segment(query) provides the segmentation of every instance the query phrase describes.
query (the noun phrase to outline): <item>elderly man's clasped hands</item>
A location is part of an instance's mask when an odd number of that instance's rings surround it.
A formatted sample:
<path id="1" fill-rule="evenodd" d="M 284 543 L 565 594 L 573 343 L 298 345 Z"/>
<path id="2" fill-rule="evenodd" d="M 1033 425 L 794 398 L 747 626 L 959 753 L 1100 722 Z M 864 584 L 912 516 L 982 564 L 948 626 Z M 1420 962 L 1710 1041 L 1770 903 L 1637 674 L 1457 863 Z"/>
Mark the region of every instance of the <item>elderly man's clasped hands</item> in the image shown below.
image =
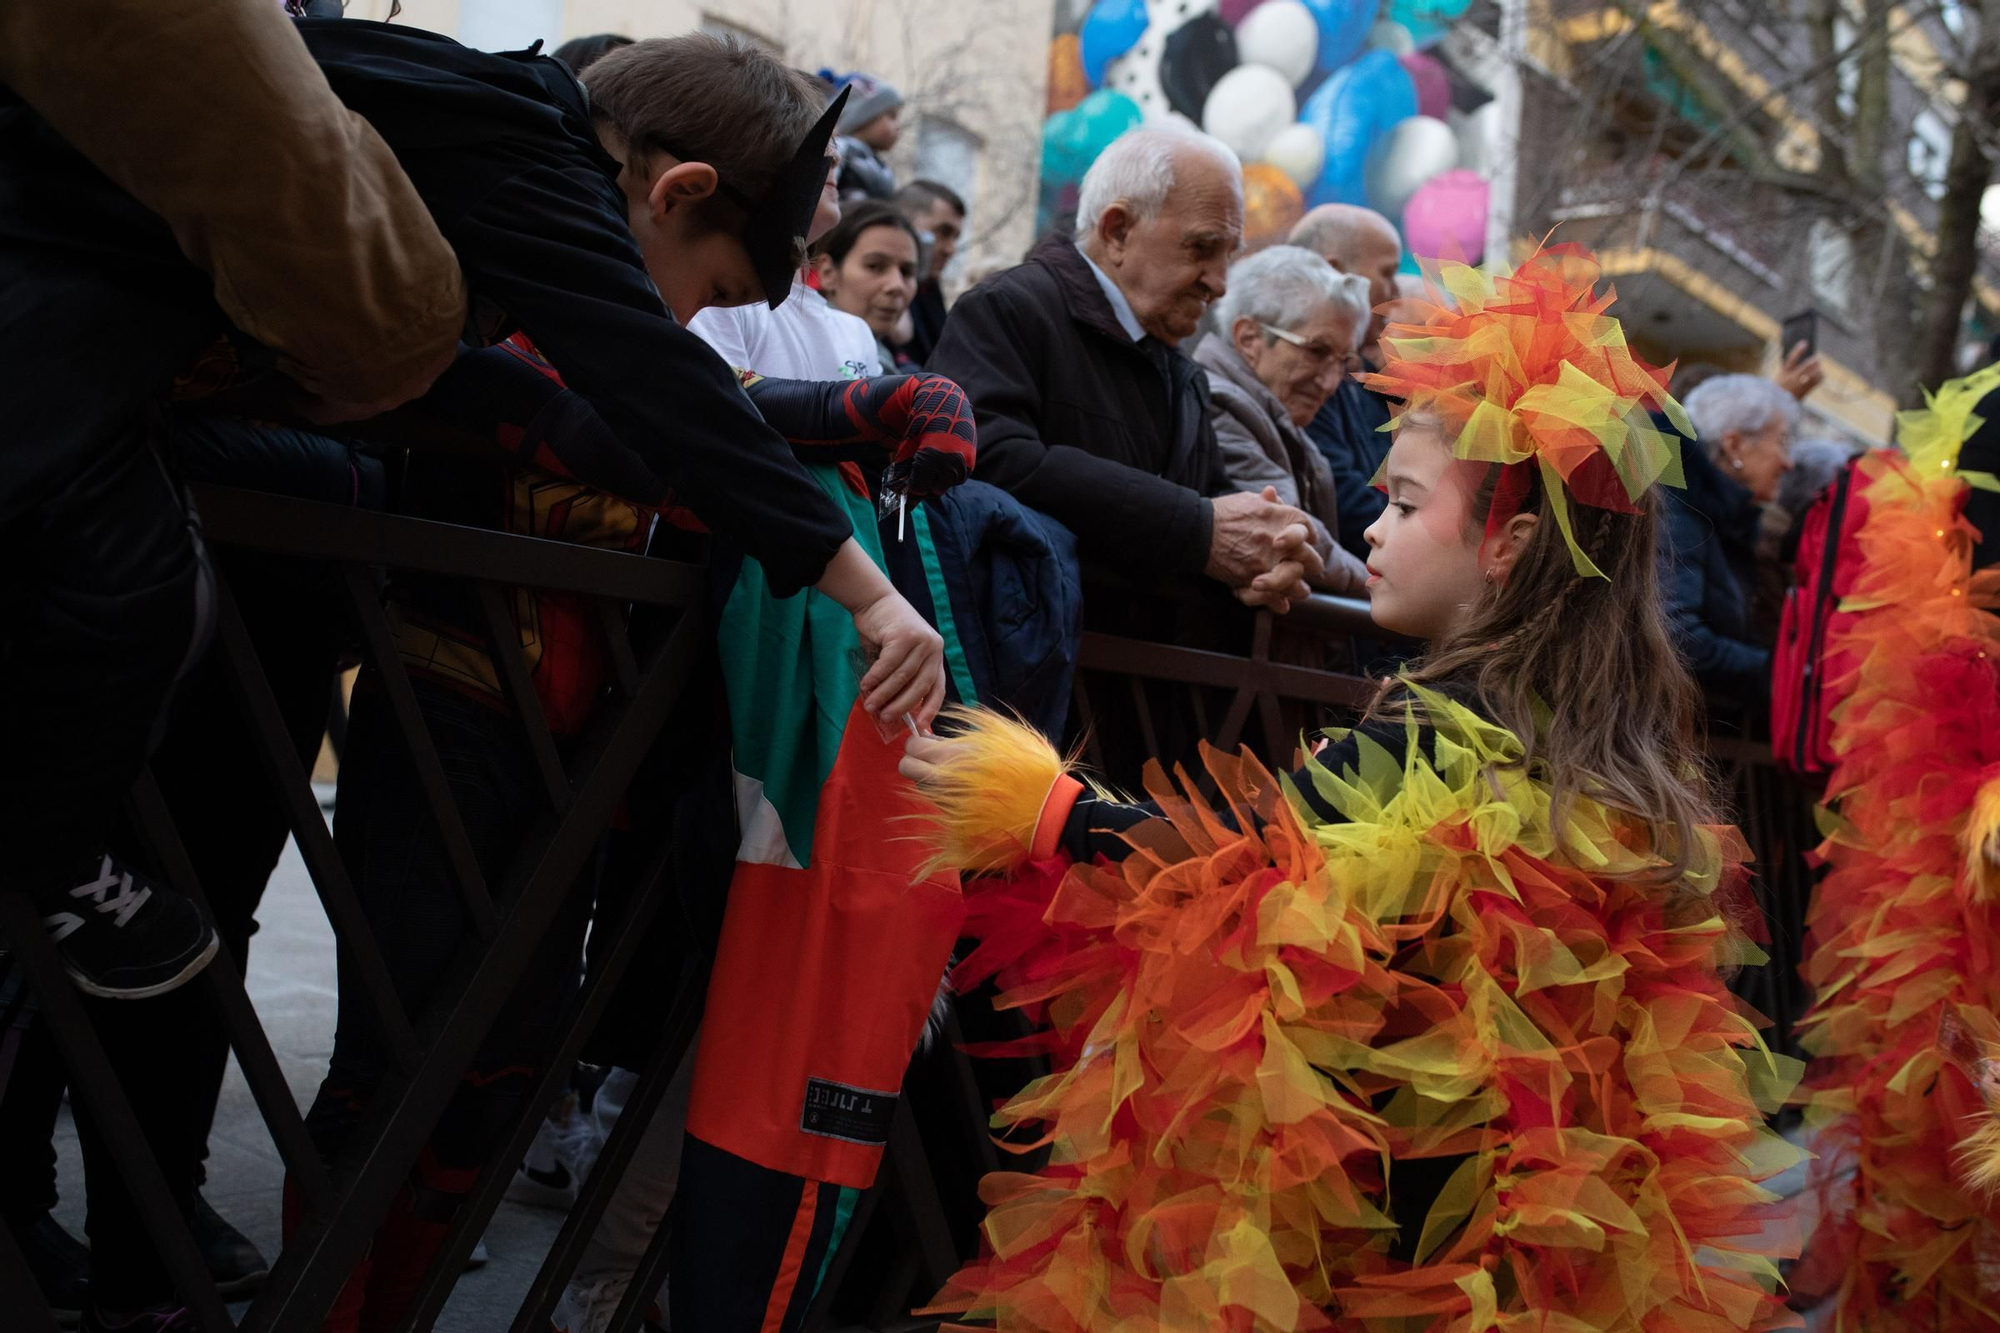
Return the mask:
<path id="1" fill-rule="evenodd" d="M 1311 594 L 1309 583 L 1323 575 L 1321 559 L 1312 544 L 1309 517 L 1295 507 L 1279 502 L 1274 488 L 1267 487 L 1260 493 L 1240 493 L 1215 497 L 1211 500 L 1213 519 L 1206 575 L 1228 585 L 1239 601 L 1250 606 L 1266 606 L 1281 614 Z"/>

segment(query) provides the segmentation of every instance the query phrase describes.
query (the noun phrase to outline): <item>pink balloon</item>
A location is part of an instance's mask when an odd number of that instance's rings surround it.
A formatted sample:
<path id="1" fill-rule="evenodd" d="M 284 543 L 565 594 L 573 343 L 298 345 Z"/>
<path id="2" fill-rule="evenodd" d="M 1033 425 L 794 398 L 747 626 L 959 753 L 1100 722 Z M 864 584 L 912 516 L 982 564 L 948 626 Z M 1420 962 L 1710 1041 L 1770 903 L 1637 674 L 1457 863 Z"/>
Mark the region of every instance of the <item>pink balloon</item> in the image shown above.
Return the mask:
<path id="1" fill-rule="evenodd" d="M 1448 73 L 1436 58 L 1424 52 L 1414 52 L 1399 57 L 1399 62 L 1410 77 L 1416 88 L 1419 114 L 1442 120 L 1446 119 L 1451 106 L 1451 87 Z"/>
<path id="2" fill-rule="evenodd" d="M 1461 169 L 1444 173 L 1423 184 L 1409 200 L 1403 216 L 1404 240 L 1410 253 L 1420 258 L 1437 258 L 1476 263 L 1482 258 L 1486 237 L 1489 200 L 1489 183 L 1475 172 Z"/>
<path id="3" fill-rule="evenodd" d="M 1259 4 L 1262 0 L 1219 0 L 1217 11 L 1223 23 L 1233 28 L 1249 12 Z"/>

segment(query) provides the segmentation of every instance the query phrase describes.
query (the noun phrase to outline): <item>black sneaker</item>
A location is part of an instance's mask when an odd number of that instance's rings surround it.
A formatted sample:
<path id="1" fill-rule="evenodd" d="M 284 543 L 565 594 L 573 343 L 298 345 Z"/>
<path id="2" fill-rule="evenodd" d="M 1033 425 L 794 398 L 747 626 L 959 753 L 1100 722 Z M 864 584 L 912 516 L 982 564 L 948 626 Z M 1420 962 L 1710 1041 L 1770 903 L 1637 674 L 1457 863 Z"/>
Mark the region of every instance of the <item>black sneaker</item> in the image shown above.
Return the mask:
<path id="1" fill-rule="evenodd" d="M 194 902 L 121 865 L 106 853 L 78 884 L 43 901 L 44 907 L 62 903 L 61 909 L 45 914 L 42 921 L 77 987 L 89 993 L 112 998 L 144 999 L 174 990 L 201 971 L 215 955 L 219 941 Z"/>
<path id="2" fill-rule="evenodd" d="M 24 1225 L 10 1224 L 13 1238 L 57 1322 L 64 1327 L 74 1327 L 80 1319 L 87 1292 L 89 1269 L 89 1248 L 69 1233 L 45 1211 Z"/>
<path id="3" fill-rule="evenodd" d="M 193 1238 L 219 1294 L 228 1300 L 253 1295 L 259 1290 L 269 1271 L 269 1264 L 250 1240 L 214 1210 L 200 1193 L 194 1192 L 183 1203 L 183 1210 Z"/>

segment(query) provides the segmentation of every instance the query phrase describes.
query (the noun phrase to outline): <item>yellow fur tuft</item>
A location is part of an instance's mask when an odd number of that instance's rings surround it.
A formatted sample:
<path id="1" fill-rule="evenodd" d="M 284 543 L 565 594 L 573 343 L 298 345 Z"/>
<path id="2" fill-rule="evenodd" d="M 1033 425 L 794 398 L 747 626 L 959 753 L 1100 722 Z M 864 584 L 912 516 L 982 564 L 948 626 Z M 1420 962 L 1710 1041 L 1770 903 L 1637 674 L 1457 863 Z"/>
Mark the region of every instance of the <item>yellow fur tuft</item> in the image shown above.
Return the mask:
<path id="1" fill-rule="evenodd" d="M 1962 841 L 1967 860 L 1967 869 L 1973 885 L 1988 897 L 2000 897 L 2000 777 L 1985 783 L 1976 795 L 1968 815 Z"/>
<path id="2" fill-rule="evenodd" d="M 1958 1150 L 1968 1186 L 1974 1192 L 1989 1196 L 2000 1190 L 2000 1120 L 1988 1116 L 1977 1131 L 1961 1143 Z"/>
<path id="3" fill-rule="evenodd" d="M 1041 812 L 1052 788 L 1069 764 L 1039 731 L 1018 720 L 990 710 L 953 707 L 942 716 L 956 744 L 934 778 L 922 785 L 921 795 L 937 809 L 927 820 L 933 855 L 924 867 L 924 874 L 943 868 L 972 873 L 1010 871 L 1028 858 Z"/>

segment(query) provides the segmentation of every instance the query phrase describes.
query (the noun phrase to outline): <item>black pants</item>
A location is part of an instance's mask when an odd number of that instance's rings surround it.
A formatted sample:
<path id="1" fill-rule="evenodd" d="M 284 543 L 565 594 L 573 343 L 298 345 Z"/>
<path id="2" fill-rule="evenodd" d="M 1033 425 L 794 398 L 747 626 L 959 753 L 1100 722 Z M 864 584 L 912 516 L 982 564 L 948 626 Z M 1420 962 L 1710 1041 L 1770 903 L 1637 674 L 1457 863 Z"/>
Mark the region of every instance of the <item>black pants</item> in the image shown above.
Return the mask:
<path id="1" fill-rule="evenodd" d="M 223 939 L 240 968 L 244 963 L 258 903 L 288 835 L 287 819 L 237 702 L 235 686 L 218 655 L 209 656 L 178 692 L 152 768 Z M 84 1000 L 100 1039 L 139 1116 L 170 1188 L 186 1193 L 199 1185 L 228 1054 L 226 1034 L 201 984 L 142 1001 Z M 321 595 L 323 572 L 292 561 L 231 551 L 220 556 L 221 569 L 238 599 L 300 764 L 309 764 L 322 736 L 340 647 L 340 612 Z M 49 1142 L 66 1077 L 45 1025 L 29 1022 L 20 1038 L 13 1069 L 0 1094 L 0 1179 L 9 1217 L 32 1216 L 56 1203 L 55 1158 Z M 108 1309 L 133 1309 L 168 1299 L 172 1288 L 94 1120 L 84 1113 L 76 1119 L 86 1170 L 95 1298 Z M 111 837 L 118 854 L 143 865 L 150 857 L 133 832 L 121 827 Z"/>
<path id="2" fill-rule="evenodd" d="M 177 693 L 151 767 L 222 937 L 239 967 L 244 964 L 257 906 L 288 835 L 287 816 L 241 708 L 233 675 L 213 652 L 192 671 Z M 84 999 L 100 1038 L 149 1134 L 150 1145 L 172 1189 L 188 1194 L 203 1180 L 209 1135 L 228 1057 L 226 1034 L 200 985 L 141 1002 Z M 309 764 L 321 740 L 347 621 L 331 570 L 314 562 L 225 549 L 214 558 L 244 617 L 249 637 L 277 702 L 289 747 L 301 766 Z M 172 468 L 183 477 L 248 485 L 338 504 L 380 498 L 379 468 L 328 437 L 182 416 L 172 417 L 166 437 Z M 0 1102 L 0 1188 L 9 1220 L 28 1220 L 56 1202 L 55 1158 L 50 1142 L 66 1075 L 46 1026 L 24 1020 Z M 109 1309 L 134 1309 L 170 1298 L 171 1286 L 93 1119 L 83 1114 L 77 1126 L 85 1161 L 97 1301 Z M 149 865 L 152 854 L 132 830 L 118 826 L 110 836 L 114 849 L 131 864 Z"/>
<path id="3" fill-rule="evenodd" d="M 0 106 L 0 393 L 0 420 L 7 422 L 0 467 L 0 694 L 10 712 L 0 737 L 0 887 L 44 891 L 107 838 L 121 799 L 145 762 L 174 683 L 201 646 L 205 565 L 189 517 L 154 452 L 160 432 L 154 406 L 179 372 L 226 327 L 198 270 L 155 261 L 165 225 L 89 167 L 25 108 Z"/>
<path id="4" fill-rule="evenodd" d="M 334 835 L 399 999 L 412 1019 L 437 1000 L 450 1000 L 440 983 L 463 973 L 466 945 L 475 939 L 419 779 L 378 685 L 366 671 L 355 692 L 339 783 Z M 425 1160 L 455 1175 L 479 1167 L 496 1150 L 555 1039 L 561 1008 L 577 983 L 589 896 L 574 892 L 514 990 L 435 1131 Z M 495 892 L 525 833 L 544 807 L 536 771 L 513 719 L 493 708 L 422 680 L 414 682 L 421 709 L 481 871 Z M 351 945 L 342 941 L 337 1031 L 327 1075 L 305 1121 L 316 1145 L 330 1162 L 338 1162 L 391 1067 L 367 998 L 354 978 Z M 457 1197 L 430 1201 L 438 1210 L 456 1207 Z"/>

